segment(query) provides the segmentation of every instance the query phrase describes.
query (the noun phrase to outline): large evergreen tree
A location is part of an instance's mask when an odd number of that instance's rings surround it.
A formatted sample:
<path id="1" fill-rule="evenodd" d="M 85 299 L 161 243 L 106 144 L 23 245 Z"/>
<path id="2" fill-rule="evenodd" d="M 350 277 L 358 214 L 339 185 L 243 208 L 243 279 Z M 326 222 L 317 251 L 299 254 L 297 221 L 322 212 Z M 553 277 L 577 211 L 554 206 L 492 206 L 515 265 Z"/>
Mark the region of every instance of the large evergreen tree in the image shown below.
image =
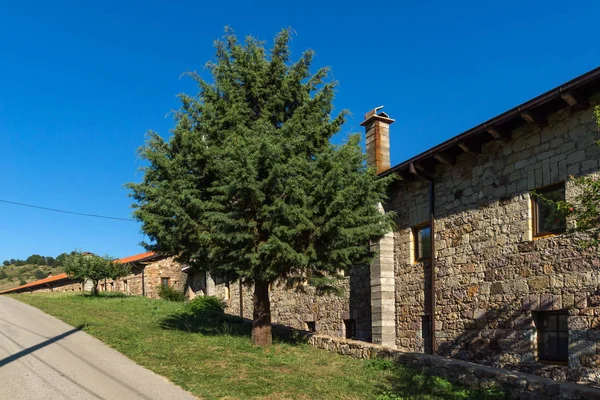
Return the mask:
<path id="1" fill-rule="evenodd" d="M 294 63 L 290 62 L 289 30 L 284 30 L 276 36 L 272 50 L 267 52 L 262 42 L 250 37 L 241 44 L 230 31 L 216 45 L 216 60 L 207 64 L 212 78 L 207 81 L 197 74 L 192 74 L 199 87 L 198 96 L 181 95 L 181 108 L 176 114 L 176 124 L 168 141 L 152 131 L 140 154 L 148 161 L 142 182 L 128 184 L 136 203 L 134 214 L 151 240 L 145 245 L 148 249 L 174 256 L 180 261 L 197 268 L 254 286 L 253 343 L 260 345 L 271 344 L 271 321 L 268 285 L 278 279 L 291 284 L 300 278 L 324 288 L 343 271 L 355 266 L 368 266 L 372 256 L 368 244 L 390 229 L 390 218 L 378 211 L 377 204 L 384 201 L 389 178 L 378 180 L 373 170 L 366 167 L 358 135 L 353 135 L 341 146 L 331 145 L 330 139 L 344 124 L 346 111 L 331 118 L 335 82 L 327 82 L 328 70 L 324 68 L 311 75 L 312 51 L 307 51 Z"/>

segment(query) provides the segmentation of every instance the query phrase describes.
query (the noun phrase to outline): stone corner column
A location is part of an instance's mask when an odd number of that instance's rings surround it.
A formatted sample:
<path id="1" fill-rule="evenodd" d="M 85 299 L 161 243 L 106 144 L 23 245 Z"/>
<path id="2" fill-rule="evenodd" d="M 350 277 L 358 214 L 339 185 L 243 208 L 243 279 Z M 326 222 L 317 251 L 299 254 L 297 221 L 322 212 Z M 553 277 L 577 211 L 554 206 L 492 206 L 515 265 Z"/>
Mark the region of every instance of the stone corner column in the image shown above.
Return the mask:
<path id="1" fill-rule="evenodd" d="M 394 237 L 393 232 L 389 232 L 382 237 L 379 242 L 371 244 L 371 250 L 377 253 L 371 265 L 370 270 L 371 300 L 372 328 L 372 343 L 394 348 L 396 347 L 395 295 L 394 258 Z"/>

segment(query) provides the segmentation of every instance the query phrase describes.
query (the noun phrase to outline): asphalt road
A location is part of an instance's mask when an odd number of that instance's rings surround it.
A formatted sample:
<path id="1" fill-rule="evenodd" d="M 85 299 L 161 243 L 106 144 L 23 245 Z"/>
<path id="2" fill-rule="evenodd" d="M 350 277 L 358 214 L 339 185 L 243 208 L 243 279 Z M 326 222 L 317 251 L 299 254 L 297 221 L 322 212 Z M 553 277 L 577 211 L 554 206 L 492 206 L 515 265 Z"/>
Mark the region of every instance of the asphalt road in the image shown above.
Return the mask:
<path id="1" fill-rule="evenodd" d="M 96 339 L 32 307 L 1 295 L 0 298 L 0 400 L 42 399 L 46 400 L 63 399 L 132 399 L 160 399 L 187 400 L 196 398 L 169 382 L 164 378 L 140 366 Z"/>

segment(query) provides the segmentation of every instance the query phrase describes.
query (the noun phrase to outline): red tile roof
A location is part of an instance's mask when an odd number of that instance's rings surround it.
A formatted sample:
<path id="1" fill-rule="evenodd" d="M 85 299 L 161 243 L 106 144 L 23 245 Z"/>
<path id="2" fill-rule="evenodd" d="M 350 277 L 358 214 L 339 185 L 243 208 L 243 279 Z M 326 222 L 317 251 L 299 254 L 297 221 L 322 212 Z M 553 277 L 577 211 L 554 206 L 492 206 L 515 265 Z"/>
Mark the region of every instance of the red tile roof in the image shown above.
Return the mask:
<path id="1" fill-rule="evenodd" d="M 48 277 L 43 279 L 27 283 L 23 285 L 13 288 L 0 292 L 0 294 L 8 293 L 22 289 L 42 285 L 53 282 L 59 281 L 65 279 L 70 279 L 66 273 L 62 273 L 57 275 Z"/>
<path id="2" fill-rule="evenodd" d="M 116 260 L 117 262 L 122 263 L 128 263 L 142 261 L 149 259 L 154 258 L 158 256 L 159 255 L 154 252 L 144 252 L 146 253 L 142 253 L 135 255 L 126 257 Z"/>
<path id="3" fill-rule="evenodd" d="M 34 287 L 58 281 L 65 279 L 70 279 L 66 273 L 62 273 L 57 275 L 49 277 L 39 280 L 27 283 L 23 285 L 6 290 L 0 292 L 0 294 L 8 293 L 16 291 L 23 289 Z M 139 254 L 118 259 L 116 261 L 122 264 L 142 261 L 154 258 L 159 256 L 156 252 L 145 252 Z"/>

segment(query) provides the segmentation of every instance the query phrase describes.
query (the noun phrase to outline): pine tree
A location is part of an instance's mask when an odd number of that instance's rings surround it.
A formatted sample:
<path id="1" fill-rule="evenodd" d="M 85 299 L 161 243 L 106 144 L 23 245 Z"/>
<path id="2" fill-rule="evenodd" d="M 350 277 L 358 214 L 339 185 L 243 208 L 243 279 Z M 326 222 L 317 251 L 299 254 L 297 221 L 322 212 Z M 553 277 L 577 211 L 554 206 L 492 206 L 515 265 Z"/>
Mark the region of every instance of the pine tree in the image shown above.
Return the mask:
<path id="1" fill-rule="evenodd" d="M 305 279 L 324 290 L 345 271 L 355 266 L 368 266 L 372 256 L 368 243 L 379 239 L 390 228 L 391 218 L 378 212 L 377 204 L 384 201 L 386 188 L 391 178 L 378 179 L 373 171 L 366 166 L 358 135 L 351 135 L 345 144 L 338 146 L 330 144 L 331 137 L 341 130 L 347 112 L 331 117 L 335 83 L 328 80 L 328 69 L 324 68 L 311 75 L 312 51 L 305 51 L 297 62 L 290 62 L 290 30 L 283 30 L 275 38 L 272 50 L 267 52 L 263 43 L 251 37 L 240 43 L 229 29 L 223 39 L 216 41 L 216 60 L 207 64 L 212 77 L 209 82 L 196 73 L 191 74 L 199 86 L 198 96 L 180 95 L 181 108 L 175 115 L 176 122 L 170 138 L 166 140 L 153 131 L 140 153 L 148 162 L 142 182 L 129 184 L 134 203 L 134 214 L 151 241 L 144 244 L 148 249 L 173 256 L 190 266 L 254 286 L 253 343 L 264 346 L 272 342 L 268 286 L 277 279 L 292 285 L 299 279 Z"/>

